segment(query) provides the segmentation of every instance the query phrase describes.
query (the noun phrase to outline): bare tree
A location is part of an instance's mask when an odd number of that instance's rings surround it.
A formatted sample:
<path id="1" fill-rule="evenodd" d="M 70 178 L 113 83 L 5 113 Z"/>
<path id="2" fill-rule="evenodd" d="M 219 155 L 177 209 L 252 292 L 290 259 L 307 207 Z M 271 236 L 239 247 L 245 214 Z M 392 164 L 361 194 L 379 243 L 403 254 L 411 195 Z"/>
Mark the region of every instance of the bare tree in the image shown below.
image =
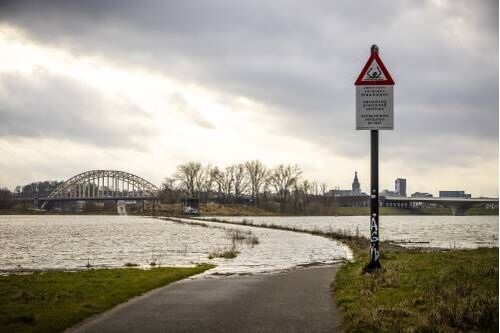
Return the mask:
<path id="1" fill-rule="evenodd" d="M 305 196 L 307 196 L 311 194 L 313 187 L 312 188 L 312 183 L 310 182 L 306 179 L 300 184 L 300 188 L 303 192 Z"/>
<path id="2" fill-rule="evenodd" d="M 298 181 L 303 171 L 296 165 L 286 165 L 280 164 L 272 170 L 269 179 L 271 184 L 274 188 L 277 194 L 279 200 L 283 202 L 287 200 L 291 190 Z"/>
<path id="3" fill-rule="evenodd" d="M 162 184 L 160 190 L 160 195 L 163 202 L 170 203 L 176 203 L 178 199 L 178 191 L 179 191 L 176 185 L 176 179 L 167 177 Z"/>
<path id="4" fill-rule="evenodd" d="M 321 193 L 324 197 L 326 195 L 327 191 L 327 184 L 325 183 L 321 183 L 320 188 Z"/>
<path id="5" fill-rule="evenodd" d="M 316 196 L 320 195 L 319 194 L 319 187 L 317 182 L 315 181 L 314 180 L 311 184 L 312 189 L 312 193 Z"/>
<path id="6" fill-rule="evenodd" d="M 214 169 L 209 163 L 207 166 L 202 168 L 197 177 L 195 183 L 198 190 L 203 196 L 204 197 L 204 201 L 207 202 L 208 200 L 208 196 L 213 187 L 214 180 L 213 175 L 213 169 Z"/>
<path id="7" fill-rule="evenodd" d="M 175 179 L 170 177 L 166 177 L 164 180 L 164 181 L 161 186 L 161 189 L 164 190 L 171 191 L 175 189 L 176 189 L 176 181 Z"/>
<path id="8" fill-rule="evenodd" d="M 174 175 L 174 179 L 180 183 L 182 188 L 189 194 L 187 195 L 194 197 L 198 195 L 200 174 L 202 171 L 202 165 L 198 162 L 194 162 L 192 161 L 178 166 Z"/>
<path id="9" fill-rule="evenodd" d="M 232 169 L 234 181 L 234 193 L 236 197 L 240 197 L 247 191 L 249 184 L 245 166 L 244 164 L 238 164 L 232 166 Z"/>
<path id="10" fill-rule="evenodd" d="M 246 169 L 249 182 L 250 191 L 254 204 L 258 205 L 259 196 L 264 187 L 265 187 L 268 175 L 268 170 L 261 162 L 257 160 L 252 160 L 254 161 L 249 161 L 245 163 L 245 169 Z"/>
<path id="11" fill-rule="evenodd" d="M 1 187 L 0 190 L 0 209 L 6 209 L 11 208 L 14 204 L 13 198 L 12 197 L 12 193 L 6 188 L 2 189 Z"/>
<path id="12" fill-rule="evenodd" d="M 212 171 L 212 176 L 217 186 L 219 195 L 222 197 L 225 202 L 231 197 L 234 183 L 234 173 L 233 166 L 228 166 L 230 167 L 226 167 L 224 171 L 216 167 Z"/>
<path id="13" fill-rule="evenodd" d="M 311 193 L 312 189 L 312 185 L 308 180 L 304 180 L 299 186 L 299 188 L 302 193 L 303 197 L 302 201 L 303 205 L 303 213 L 306 214 L 307 214 L 307 208 L 309 201 L 309 196 Z"/>

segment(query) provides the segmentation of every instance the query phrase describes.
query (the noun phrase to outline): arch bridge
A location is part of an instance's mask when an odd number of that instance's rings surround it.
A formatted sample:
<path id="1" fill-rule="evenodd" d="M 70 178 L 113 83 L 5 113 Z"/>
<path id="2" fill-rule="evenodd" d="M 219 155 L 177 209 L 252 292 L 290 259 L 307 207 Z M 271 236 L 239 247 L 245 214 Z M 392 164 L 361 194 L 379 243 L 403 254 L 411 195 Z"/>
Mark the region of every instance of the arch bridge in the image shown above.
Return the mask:
<path id="1" fill-rule="evenodd" d="M 157 200 L 159 193 L 159 188 L 148 181 L 138 176 L 127 172 L 115 170 L 93 170 L 81 173 L 70 178 L 56 188 L 46 198 L 38 198 L 39 202 L 43 202 L 42 209 L 49 201 L 84 201 L 93 200 L 97 201 L 106 200 Z"/>

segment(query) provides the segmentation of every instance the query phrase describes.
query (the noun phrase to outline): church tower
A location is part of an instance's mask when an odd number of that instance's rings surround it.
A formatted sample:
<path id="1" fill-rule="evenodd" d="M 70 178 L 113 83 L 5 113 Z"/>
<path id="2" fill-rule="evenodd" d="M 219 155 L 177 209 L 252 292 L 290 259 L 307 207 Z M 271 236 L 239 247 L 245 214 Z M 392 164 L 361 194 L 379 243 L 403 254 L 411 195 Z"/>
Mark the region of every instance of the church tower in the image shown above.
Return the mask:
<path id="1" fill-rule="evenodd" d="M 355 171 L 355 176 L 352 185 L 352 195 L 355 196 L 359 195 L 361 194 L 360 185 L 357 174 L 357 171 Z"/>

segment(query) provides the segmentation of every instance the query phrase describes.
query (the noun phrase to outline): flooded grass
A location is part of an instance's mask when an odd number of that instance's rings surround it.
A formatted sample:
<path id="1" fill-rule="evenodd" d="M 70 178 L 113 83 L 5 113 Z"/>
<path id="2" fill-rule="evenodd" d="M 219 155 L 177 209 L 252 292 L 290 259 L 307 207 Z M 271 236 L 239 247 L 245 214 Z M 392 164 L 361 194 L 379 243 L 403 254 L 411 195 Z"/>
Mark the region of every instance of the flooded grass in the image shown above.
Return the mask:
<path id="1" fill-rule="evenodd" d="M 255 245 L 259 244 L 259 238 L 250 231 L 245 231 L 238 229 L 228 229 L 227 232 L 227 237 L 231 242 L 232 246 L 230 248 L 222 249 L 218 249 L 209 253 L 208 257 L 209 259 L 220 258 L 231 259 L 236 257 L 240 253 L 237 249 L 237 244 L 242 244 L 244 243 L 253 247 Z"/>
<path id="2" fill-rule="evenodd" d="M 252 246 L 257 245 L 260 243 L 260 242 L 257 236 L 253 235 L 251 235 L 246 239 L 246 243 Z"/>
<path id="3" fill-rule="evenodd" d="M 249 232 L 243 232 L 242 230 L 236 229 L 230 229 L 227 231 L 228 237 L 233 243 L 236 242 L 241 242 L 247 238 L 249 234 L 252 234 Z"/>
<path id="4" fill-rule="evenodd" d="M 128 262 L 123 266 L 128 267 L 138 267 L 139 265 L 135 263 Z"/>
<path id="5" fill-rule="evenodd" d="M 259 244 L 259 238 L 250 231 L 245 231 L 237 229 L 230 229 L 226 232 L 228 233 L 228 237 L 232 242 L 233 244 L 238 243 L 244 243 L 253 246 Z"/>
<path id="6" fill-rule="evenodd" d="M 231 259 L 237 257 L 237 256 L 239 253 L 233 246 L 232 248 L 226 249 L 218 249 L 209 253 L 208 257 L 209 259 L 220 258 Z"/>
<path id="7" fill-rule="evenodd" d="M 48 272 L 23 275 L 16 275 L 0 276 L 0 332 L 60 332 L 86 318 L 104 311 L 135 296 L 142 294 L 147 291 L 213 268 L 215 266 L 207 264 L 189 268 L 156 268 L 148 270 L 142 270 L 133 268 L 92 270 L 77 272 Z"/>

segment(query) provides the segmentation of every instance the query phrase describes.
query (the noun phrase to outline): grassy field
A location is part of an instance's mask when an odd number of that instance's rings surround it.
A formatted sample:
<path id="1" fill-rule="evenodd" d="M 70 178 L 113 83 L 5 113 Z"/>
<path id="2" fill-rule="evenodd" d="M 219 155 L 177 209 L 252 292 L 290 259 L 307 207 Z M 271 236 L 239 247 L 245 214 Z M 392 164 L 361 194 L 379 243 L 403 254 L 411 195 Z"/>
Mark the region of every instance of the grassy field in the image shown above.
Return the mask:
<path id="1" fill-rule="evenodd" d="M 368 216 L 370 212 L 370 207 L 337 207 L 335 211 L 338 216 L 362 216 L 364 215 Z M 413 213 L 410 210 L 401 208 L 391 207 L 380 207 L 380 215 L 409 215 Z"/>
<path id="2" fill-rule="evenodd" d="M 499 209 L 497 208 L 493 209 L 479 208 L 471 208 L 466 211 L 466 215 L 498 215 L 499 213 Z"/>
<path id="3" fill-rule="evenodd" d="M 193 275 L 214 267 L 210 265 L 200 265 L 190 268 L 155 268 L 148 270 L 144 270 L 133 268 L 92 270 L 77 272 L 50 272 L 21 275 L 0 276 L 0 332 L 60 332 L 86 318 L 106 310 L 135 296 L 143 294 L 147 291 Z"/>
<path id="4" fill-rule="evenodd" d="M 498 332 L 498 306 L 499 296 L 498 282 L 498 248 L 484 248 L 473 250 L 435 251 L 411 250 L 388 244 L 381 244 L 383 270 L 373 274 L 363 274 L 362 270 L 368 259 L 368 240 L 344 240 L 354 251 L 356 260 L 341 267 L 336 276 L 333 286 L 333 296 L 340 310 L 340 326 L 343 331 L 350 332 Z"/>
<path id="5" fill-rule="evenodd" d="M 229 204 L 222 205 L 216 204 L 211 204 L 209 205 L 201 205 L 201 213 L 205 216 L 261 216 L 280 215 L 270 211 L 264 210 L 257 207 L 243 205 Z M 380 214 L 385 216 L 418 215 L 452 215 L 450 208 L 423 208 L 409 209 L 393 207 L 380 207 Z M 336 207 L 333 215 L 342 216 L 368 216 L 370 211 L 370 207 Z M 498 209 L 472 208 L 466 211 L 466 215 L 498 215 Z"/>

